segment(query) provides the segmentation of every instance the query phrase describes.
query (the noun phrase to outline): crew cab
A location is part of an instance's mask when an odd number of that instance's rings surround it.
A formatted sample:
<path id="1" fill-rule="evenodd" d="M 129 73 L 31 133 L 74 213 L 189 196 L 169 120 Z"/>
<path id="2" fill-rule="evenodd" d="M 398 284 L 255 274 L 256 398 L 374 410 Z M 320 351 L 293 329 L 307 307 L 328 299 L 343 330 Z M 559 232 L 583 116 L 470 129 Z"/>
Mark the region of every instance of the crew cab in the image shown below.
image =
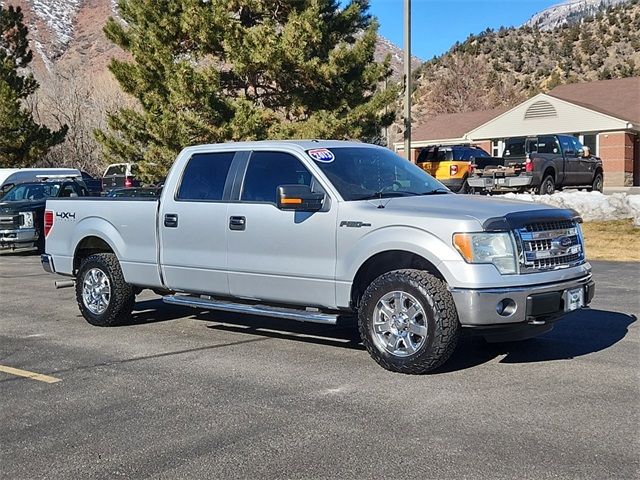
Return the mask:
<path id="1" fill-rule="evenodd" d="M 89 191 L 79 177 L 55 174 L 42 176 L 39 181 L 21 183 L 13 186 L 0 200 L 0 248 L 27 248 L 36 247 L 40 253 L 44 252 L 45 241 L 44 232 L 44 213 L 46 201 L 50 198 L 79 197 L 89 196 Z"/>
<path id="2" fill-rule="evenodd" d="M 541 135 L 539 136 L 510 138 L 506 140 L 503 161 L 500 165 L 490 165 L 483 168 L 475 168 L 474 173 L 468 180 L 469 185 L 476 190 L 493 191 L 523 191 L 530 190 L 540 194 L 552 194 L 555 190 L 566 187 L 577 188 L 582 187 L 590 190 L 603 191 L 604 171 L 601 159 L 592 155 L 589 148 L 582 145 L 577 138 L 567 135 Z"/>
<path id="3" fill-rule="evenodd" d="M 72 278 L 80 311 L 89 323 L 104 327 L 128 321 L 138 292 L 148 288 L 162 295 L 165 303 L 335 325 L 344 316 L 357 315 L 361 338 L 371 356 L 385 369 L 407 373 L 423 373 L 438 367 L 449 358 L 463 330 L 479 333 L 495 340 L 523 338 L 548 331 L 565 313 L 587 307 L 595 292 L 590 266 L 585 260 L 580 218 L 574 211 L 491 197 L 455 195 L 417 166 L 385 148 L 360 143 L 332 141 L 266 141 L 194 146 L 182 150 L 169 172 L 160 198 L 93 198 L 48 200 L 45 225 L 46 251 L 41 260 L 45 270 Z"/>

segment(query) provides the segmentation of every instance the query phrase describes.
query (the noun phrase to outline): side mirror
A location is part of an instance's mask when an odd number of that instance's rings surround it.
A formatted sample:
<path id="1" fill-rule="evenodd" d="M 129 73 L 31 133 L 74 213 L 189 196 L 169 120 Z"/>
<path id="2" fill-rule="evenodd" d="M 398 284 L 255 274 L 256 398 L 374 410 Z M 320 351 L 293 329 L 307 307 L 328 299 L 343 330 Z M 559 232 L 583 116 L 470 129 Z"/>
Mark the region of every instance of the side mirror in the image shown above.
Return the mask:
<path id="1" fill-rule="evenodd" d="M 282 210 L 289 211 L 294 211 L 313 212 L 321 210 L 324 202 L 325 197 L 325 193 L 316 193 L 312 192 L 310 187 L 306 185 L 280 185 L 277 190 L 277 207 Z"/>
<path id="2" fill-rule="evenodd" d="M 589 158 L 591 155 L 590 149 L 588 146 L 584 146 L 581 150 L 581 156 L 584 158 Z"/>

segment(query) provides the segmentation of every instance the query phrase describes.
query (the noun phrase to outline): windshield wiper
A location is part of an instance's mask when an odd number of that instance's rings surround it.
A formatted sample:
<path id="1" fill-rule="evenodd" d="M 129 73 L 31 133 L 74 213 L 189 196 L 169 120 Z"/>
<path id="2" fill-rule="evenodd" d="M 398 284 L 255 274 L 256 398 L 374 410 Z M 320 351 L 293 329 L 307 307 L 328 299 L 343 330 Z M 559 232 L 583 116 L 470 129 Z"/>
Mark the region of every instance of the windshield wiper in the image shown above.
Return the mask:
<path id="1" fill-rule="evenodd" d="M 434 190 L 420 194 L 425 196 L 428 195 L 447 194 L 452 193 L 451 191 L 443 189 L 437 189 L 435 190 Z"/>
<path id="2" fill-rule="evenodd" d="M 419 195 L 418 193 L 406 191 L 379 191 L 379 192 L 356 199 L 359 200 L 371 200 L 387 198 L 391 198 L 407 196 L 412 196 Z"/>

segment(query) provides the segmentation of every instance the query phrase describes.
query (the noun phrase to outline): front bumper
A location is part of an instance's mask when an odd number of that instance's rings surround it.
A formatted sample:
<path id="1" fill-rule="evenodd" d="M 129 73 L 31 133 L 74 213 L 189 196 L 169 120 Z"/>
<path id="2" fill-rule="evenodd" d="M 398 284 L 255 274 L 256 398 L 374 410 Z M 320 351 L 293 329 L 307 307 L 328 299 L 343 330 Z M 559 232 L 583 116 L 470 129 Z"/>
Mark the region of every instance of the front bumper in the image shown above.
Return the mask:
<path id="1" fill-rule="evenodd" d="M 564 307 L 564 297 L 567 290 L 579 288 L 584 288 L 584 307 L 590 303 L 595 293 L 595 284 L 592 279 L 592 274 L 584 276 L 571 280 L 549 284 L 508 288 L 488 289 L 451 289 L 461 326 L 484 326 L 503 325 L 523 323 L 534 325 L 553 321 L 566 313 Z M 513 304 L 514 308 L 510 308 L 500 314 L 498 310 L 498 306 L 503 300 Z"/>
<path id="2" fill-rule="evenodd" d="M 34 246 L 38 239 L 38 231 L 34 228 L 17 228 L 19 229 L 4 230 L 0 230 L 0 248 L 10 248 Z"/>
<path id="3" fill-rule="evenodd" d="M 470 187 L 492 191 L 509 190 L 514 190 L 526 188 L 530 188 L 532 186 L 534 178 L 528 175 L 524 176 L 513 176 L 511 177 L 494 175 L 496 176 L 471 177 L 467 180 Z"/>

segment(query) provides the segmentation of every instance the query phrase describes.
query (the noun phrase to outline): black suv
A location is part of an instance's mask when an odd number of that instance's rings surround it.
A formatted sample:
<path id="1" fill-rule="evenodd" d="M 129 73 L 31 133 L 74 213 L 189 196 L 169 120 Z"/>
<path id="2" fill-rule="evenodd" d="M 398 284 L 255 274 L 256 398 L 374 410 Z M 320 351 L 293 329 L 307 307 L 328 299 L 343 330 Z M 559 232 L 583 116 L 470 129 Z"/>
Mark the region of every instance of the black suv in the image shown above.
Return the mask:
<path id="1" fill-rule="evenodd" d="M 53 180 L 49 179 L 44 181 L 23 183 L 13 186 L 0 200 L 0 248 L 14 248 L 36 247 L 40 253 L 44 252 L 45 243 L 44 228 L 44 212 L 47 198 L 81 197 L 89 196 L 89 192 L 83 182 L 70 179 L 60 180 Z"/>

